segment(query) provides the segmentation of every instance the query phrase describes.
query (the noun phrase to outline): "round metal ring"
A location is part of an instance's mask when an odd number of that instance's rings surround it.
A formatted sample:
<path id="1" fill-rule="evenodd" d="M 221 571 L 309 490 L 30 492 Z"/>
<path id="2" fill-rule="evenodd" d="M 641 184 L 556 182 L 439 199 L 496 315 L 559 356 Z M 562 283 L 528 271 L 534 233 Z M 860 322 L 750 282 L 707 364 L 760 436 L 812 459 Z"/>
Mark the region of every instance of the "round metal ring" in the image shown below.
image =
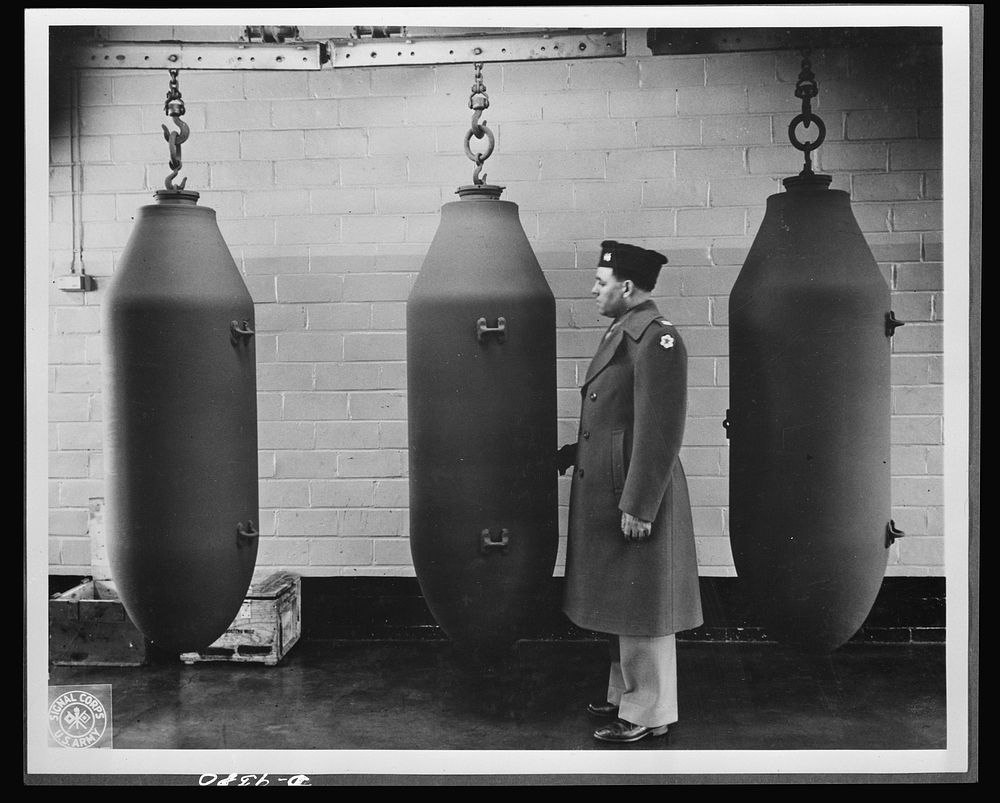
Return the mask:
<path id="1" fill-rule="evenodd" d="M 470 160 L 479 164 L 491 155 L 495 147 L 495 137 L 491 130 L 485 125 L 479 126 L 485 133 L 488 143 L 488 147 L 485 153 L 481 154 L 473 154 L 470 145 L 471 140 L 475 133 L 471 128 L 467 133 L 464 140 L 464 149 L 467 156 Z"/>
<path id="2" fill-rule="evenodd" d="M 806 143 L 801 142 L 797 137 L 795 132 L 799 123 L 804 123 L 807 119 L 807 115 L 803 114 L 799 114 L 790 121 L 788 128 L 788 136 L 793 146 L 800 151 L 812 151 L 819 147 L 825 139 L 826 131 L 825 125 L 820 117 L 813 115 L 808 116 L 809 122 L 817 124 L 818 130 L 818 136 L 814 141 Z"/>

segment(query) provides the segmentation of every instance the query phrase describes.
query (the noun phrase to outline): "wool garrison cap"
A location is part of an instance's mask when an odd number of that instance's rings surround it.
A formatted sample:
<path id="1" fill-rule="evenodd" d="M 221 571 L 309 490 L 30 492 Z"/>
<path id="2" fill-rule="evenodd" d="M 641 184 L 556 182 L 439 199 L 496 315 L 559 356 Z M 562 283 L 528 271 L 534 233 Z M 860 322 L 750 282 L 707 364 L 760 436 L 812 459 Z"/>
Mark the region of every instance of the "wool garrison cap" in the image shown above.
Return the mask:
<path id="1" fill-rule="evenodd" d="M 602 242 L 598 267 L 609 267 L 614 271 L 615 275 L 623 279 L 630 279 L 643 289 L 652 290 L 656 283 L 662 265 L 668 262 L 667 257 L 657 252 L 629 244 L 610 240 Z"/>

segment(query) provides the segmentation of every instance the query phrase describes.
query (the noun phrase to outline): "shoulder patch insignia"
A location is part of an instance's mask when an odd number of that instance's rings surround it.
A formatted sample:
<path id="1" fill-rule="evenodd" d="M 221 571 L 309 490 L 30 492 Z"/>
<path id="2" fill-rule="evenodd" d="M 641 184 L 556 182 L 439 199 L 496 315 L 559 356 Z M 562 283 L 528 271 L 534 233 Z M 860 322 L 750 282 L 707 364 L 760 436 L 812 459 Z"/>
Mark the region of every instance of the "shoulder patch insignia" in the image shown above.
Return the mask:
<path id="1" fill-rule="evenodd" d="M 665 319 L 659 319 L 659 323 L 662 325 L 668 326 L 672 326 L 671 322 Z"/>
<path id="2" fill-rule="evenodd" d="M 664 334 L 660 340 L 660 346 L 665 349 L 671 349 L 674 345 L 674 338 L 668 334 Z"/>

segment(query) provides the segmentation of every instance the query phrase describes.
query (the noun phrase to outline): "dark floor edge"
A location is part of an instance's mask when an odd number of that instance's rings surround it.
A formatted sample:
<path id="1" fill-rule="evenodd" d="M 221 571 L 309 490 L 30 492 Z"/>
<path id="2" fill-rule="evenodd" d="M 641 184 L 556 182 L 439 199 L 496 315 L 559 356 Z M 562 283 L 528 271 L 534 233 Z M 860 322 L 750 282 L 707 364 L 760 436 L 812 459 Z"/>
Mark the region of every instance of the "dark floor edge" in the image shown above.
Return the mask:
<path id="1" fill-rule="evenodd" d="M 422 641 L 447 639 L 428 609 L 416 577 L 302 577 L 301 588 L 302 638 L 324 640 Z M 946 641 L 945 579 L 941 577 L 885 577 L 867 619 L 848 643 L 887 644 L 940 644 Z M 724 643 L 767 643 L 775 641 L 757 619 L 740 579 L 733 577 L 700 577 L 704 625 L 678 634 L 678 641 Z M 601 635 L 577 628 L 561 612 L 564 578 L 554 576 L 540 594 L 531 620 L 521 632 L 525 640 L 561 641 L 602 639 Z M 85 577 L 49 576 L 50 594 L 58 594 L 79 584 Z"/>

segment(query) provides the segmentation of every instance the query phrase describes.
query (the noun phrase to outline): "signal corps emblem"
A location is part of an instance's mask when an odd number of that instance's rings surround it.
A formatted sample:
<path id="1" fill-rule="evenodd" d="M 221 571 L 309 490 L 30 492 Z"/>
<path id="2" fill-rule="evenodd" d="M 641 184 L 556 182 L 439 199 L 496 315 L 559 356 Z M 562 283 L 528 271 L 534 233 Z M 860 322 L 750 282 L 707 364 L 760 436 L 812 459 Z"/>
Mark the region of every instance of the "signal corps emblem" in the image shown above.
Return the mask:
<path id="1" fill-rule="evenodd" d="M 50 745 L 72 748 L 110 747 L 110 686 L 103 685 L 92 687 L 54 687 L 50 689 L 50 701 L 48 714 Z M 68 689 L 59 693 L 60 688 Z"/>

